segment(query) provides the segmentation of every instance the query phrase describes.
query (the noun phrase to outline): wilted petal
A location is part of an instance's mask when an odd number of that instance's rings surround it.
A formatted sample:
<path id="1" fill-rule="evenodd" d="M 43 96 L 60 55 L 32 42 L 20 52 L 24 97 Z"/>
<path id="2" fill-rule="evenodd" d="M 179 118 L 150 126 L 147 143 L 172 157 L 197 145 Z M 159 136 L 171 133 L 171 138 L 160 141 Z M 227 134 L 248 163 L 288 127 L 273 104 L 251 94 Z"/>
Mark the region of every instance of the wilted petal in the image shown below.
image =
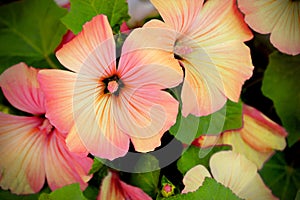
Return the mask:
<path id="1" fill-rule="evenodd" d="M 94 76 L 101 75 L 107 75 L 111 73 L 111 69 L 115 69 L 115 44 L 112 31 L 106 16 L 104 15 L 98 15 L 91 20 L 92 21 L 86 23 L 83 27 L 83 30 L 70 42 L 62 47 L 56 54 L 57 57 L 62 64 L 69 69 L 75 72 L 79 72 L 90 75 Z"/>
<path id="2" fill-rule="evenodd" d="M 38 128 L 42 123 L 41 119 L 34 117 L 21 117 L 0 113 L 0 184 L 3 189 L 10 189 L 12 193 L 23 194 L 36 193 L 43 187 L 45 179 L 45 172 L 43 159 L 44 155 L 44 146 L 46 146 L 46 135 L 40 132 Z"/>
<path id="3" fill-rule="evenodd" d="M 70 130 L 73 125 L 74 121 L 73 116 L 73 96 L 76 78 L 76 74 L 74 73 L 62 70 L 41 70 L 38 75 L 38 79 L 41 86 L 45 94 L 46 104 L 47 109 L 46 116 L 57 129 L 66 134 Z"/>
<path id="4" fill-rule="evenodd" d="M 49 187 L 53 190 L 74 183 L 79 183 L 82 191 L 86 188 L 88 184 L 87 183 L 91 177 L 91 175 L 88 175 L 90 169 L 93 163 L 93 160 L 87 157 L 87 153 L 73 153 L 69 151 L 66 145 L 65 140 L 65 136 L 57 131 L 55 129 L 47 139 L 47 145 L 45 145 L 45 167 L 47 180 Z"/>
<path id="5" fill-rule="evenodd" d="M 102 182 L 99 195 L 98 194 L 97 200 L 120 199 L 133 199 L 140 200 L 138 199 L 145 200 L 151 200 L 151 198 L 145 193 L 140 188 L 129 185 L 119 179 L 118 175 L 114 172 L 108 172 L 108 174 L 102 181 Z"/>
<path id="6" fill-rule="evenodd" d="M 267 197 L 271 197 L 266 199 L 271 199 L 272 196 L 269 189 L 265 186 L 258 174 L 256 166 L 243 155 L 232 151 L 223 151 L 214 154 L 210 160 L 210 164 L 211 172 L 214 178 L 225 186 L 228 187 L 238 196 L 245 199 L 252 199 L 253 196 L 257 197 L 255 199 L 259 199 L 263 200 Z M 256 196 L 256 194 L 263 194 L 263 196 Z M 252 187 L 256 189 L 252 191 Z M 254 184 L 258 183 L 258 185 Z M 249 190 L 249 192 L 246 191 Z"/>
<path id="7" fill-rule="evenodd" d="M 277 150 L 283 150 L 286 145 L 285 137 L 287 136 L 287 133 L 284 128 L 283 128 L 268 118 L 263 114 L 254 108 L 251 107 L 244 104 L 243 109 L 244 124 L 243 128 L 239 131 L 243 140 L 247 143 L 253 148 L 259 151 L 264 152 L 268 152 L 274 149 Z"/>
<path id="8" fill-rule="evenodd" d="M 183 179 L 184 188 L 182 192 L 182 193 L 186 193 L 195 191 L 201 186 L 204 181 L 205 178 L 207 177 L 211 177 L 210 173 L 209 172 L 205 167 L 201 165 L 197 165 L 188 171 L 185 175 Z"/>
<path id="9" fill-rule="evenodd" d="M 287 54 L 296 55 L 300 53 L 300 27 L 299 23 L 300 11 L 300 3 L 296 1 L 284 0 L 280 1 L 268 0 L 264 1 L 254 0 L 238 0 L 239 7 L 245 15 L 245 20 L 251 28 L 260 33 L 265 34 L 271 33 L 271 43 L 282 52 Z"/>
<path id="10" fill-rule="evenodd" d="M 0 79 L 0 86 L 5 96 L 12 105 L 17 108 L 23 111 L 33 114 L 41 114 L 45 113 L 44 96 L 42 91 L 37 80 L 37 76 L 38 70 L 34 69 L 36 68 L 29 67 L 24 63 L 19 63 L 9 68 L 1 74 Z"/>
<path id="11" fill-rule="evenodd" d="M 223 133 L 221 137 L 222 139 L 223 144 L 231 145 L 232 147 L 232 151 L 243 154 L 244 155 L 257 166 L 258 169 L 262 168 L 263 164 L 274 154 L 274 151 L 265 152 L 261 152 L 254 149 L 245 142 L 242 138 L 239 131 L 225 131 L 227 132 Z"/>
<path id="12" fill-rule="evenodd" d="M 165 1 L 157 0 L 151 0 L 152 3 L 159 12 L 162 17 L 167 24 L 168 24 L 178 32 L 184 32 L 191 28 L 198 14 L 201 9 L 203 4 L 203 0 L 188 0 L 184 1 L 180 0 L 163 0 Z"/>

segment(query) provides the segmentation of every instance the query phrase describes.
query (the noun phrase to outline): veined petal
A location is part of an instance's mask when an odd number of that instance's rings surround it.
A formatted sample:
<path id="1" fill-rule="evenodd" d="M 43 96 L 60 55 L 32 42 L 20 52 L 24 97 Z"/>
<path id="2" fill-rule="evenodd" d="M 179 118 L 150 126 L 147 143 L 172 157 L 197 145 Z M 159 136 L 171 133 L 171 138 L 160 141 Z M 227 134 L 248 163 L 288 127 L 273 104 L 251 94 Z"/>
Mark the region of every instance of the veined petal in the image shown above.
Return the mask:
<path id="1" fill-rule="evenodd" d="M 69 151 L 66 145 L 65 140 L 65 136 L 56 130 L 55 130 L 51 133 L 52 135 L 47 138 L 47 145 L 43 148 L 45 148 L 45 155 L 44 153 L 46 175 L 48 184 L 51 189 L 54 190 L 73 183 L 79 183 L 82 191 L 87 187 L 87 183 L 92 176 L 87 174 L 91 168 L 93 161 L 92 159 L 87 157 L 87 153 L 73 153 Z"/>
<path id="2" fill-rule="evenodd" d="M 66 134 L 70 130 L 73 125 L 74 121 L 73 116 L 73 96 L 76 79 L 77 75 L 71 72 L 62 70 L 41 70 L 38 75 L 38 79 L 41 86 L 45 94 L 47 111 L 46 116 L 57 129 Z"/>
<path id="3" fill-rule="evenodd" d="M 270 0 L 263 1 L 255 0 L 247 1 L 249 0 L 238 0 L 239 7 L 245 15 L 245 20 L 249 26 L 257 32 L 264 34 L 272 33 L 270 39 L 272 44 L 280 51 L 284 53 L 292 55 L 296 55 L 300 53 L 300 27 L 299 23 L 300 13 L 300 3 L 287 0 L 278 1 Z"/>
<path id="4" fill-rule="evenodd" d="M 197 190 L 203 183 L 206 177 L 211 177 L 210 173 L 209 172 L 205 167 L 201 165 L 197 165 L 189 170 L 185 175 L 183 179 L 184 188 L 182 192 L 183 193 L 193 192 Z"/>
<path id="5" fill-rule="evenodd" d="M 115 52 L 115 44 L 112 31 L 106 16 L 104 15 L 98 15 L 88 22 L 83 26 L 83 30 L 70 42 L 62 47 L 56 54 L 57 57 L 62 64 L 69 69 L 75 72 L 80 72 L 84 74 L 88 74 L 92 76 L 106 75 L 111 74 L 111 70 L 115 70 L 115 61 L 116 57 Z"/>
<path id="6" fill-rule="evenodd" d="M 214 178 L 225 186 L 230 188 L 234 193 L 240 197 L 248 199 L 244 196 L 240 196 L 241 193 L 247 186 L 250 187 L 249 183 L 257 174 L 257 168 L 252 162 L 247 159 L 241 154 L 231 151 L 222 151 L 214 154 L 210 159 L 210 164 L 211 172 Z"/>
<path id="7" fill-rule="evenodd" d="M 248 25 L 257 32 L 264 34 L 270 33 L 273 29 L 275 25 L 278 21 L 284 11 L 284 9 L 289 3 L 290 2 L 286 0 L 282 1 L 268 0 L 263 1 L 257 0 L 238 0 L 238 5 L 240 9 L 245 15 L 245 20 Z"/>
<path id="8" fill-rule="evenodd" d="M 33 114 L 45 114 L 44 95 L 41 89 L 37 80 L 37 76 L 38 70 L 34 68 L 28 66 L 24 63 L 20 63 L 11 67 L 1 74 L 0 79 L 0 86 L 5 96 L 12 105 L 17 108 L 23 111 Z"/>
<path id="9" fill-rule="evenodd" d="M 123 156 L 127 153 L 129 146 L 129 137 L 119 129 L 113 116 L 112 95 L 114 94 L 104 93 L 104 84 L 101 84 L 98 79 L 93 79 L 82 74 L 77 78 L 74 97 L 74 114 L 76 130 L 82 142 L 90 153 L 98 157 L 105 158 L 112 160 L 119 157 Z"/>
<path id="10" fill-rule="evenodd" d="M 224 133 L 221 136 L 223 144 L 230 145 L 232 146 L 232 151 L 245 155 L 246 157 L 256 165 L 258 169 L 261 169 L 263 165 L 274 153 L 274 151 L 265 152 L 261 152 L 254 149 L 245 142 L 242 138 L 238 130 L 236 131 L 227 131 Z"/>
<path id="11" fill-rule="evenodd" d="M 145 152 L 153 150 L 160 145 L 160 137 L 175 123 L 178 110 L 178 103 L 171 95 L 164 91 L 160 91 L 160 87 L 155 85 L 147 85 L 135 90 L 125 89 L 121 92 L 119 97 L 115 97 L 113 104 L 114 117 L 116 120 L 118 128 L 129 135 L 137 151 Z"/>
<path id="12" fill-rule="evenodd" d="M 144 192 L 140 188 L 129 185 L 119 179 L 118 175 L 114 172 L 108 172 L 108 174 L 102 181 L 102 182 L 99 195 L 98 194 L 97 200 L 118 199 L 132 199 L 151 200 L 151 198 Z"/>
<path id="13" fill-rule="evenodd" d="M 44 151 L 44 147 L 46 144 L 46 135 L 40 132 L 38 128 L 42 123 L 42 120 L 36 117 L 26 117 L 14 116 L 2 113 L 0 113 L 0 186 L 4 189 L 10 189 L 12 193 L 21 194 L 25 194 L 36 193 L 43 187 L 45 179 L 45 172 L 43 159 Z"/>
<path id="14" fill-rule="evenodd" d="M 271 191 L 264 183 L 259 174 L 256 174 L 248 184 L 244 187 L 242 191 L 239 192 L 239 197 L 247 199 L 264 200 L 274 200 L 279 199 L 272 195 Z"/>
<path id="15" fill-rule="evenodd" d="M 242 14 L 238 10 L 235 0 L 225 0 L 221 1 L 215 0 L 210 0 L 205 3 L 197 18 L 194 22 L 193 25 L 185 35 L 190 37 L 194 39 L 197 44 L 203 48 L 210 46 L 218 45 L 231 40 L 236 40 L 241 42 L 245 41 L 250 40 L 253 36 L 250 30 L 245 22 L 244 22 Z"/>
<path id="16" fill-rule="evenodd" d="M 212 70 L 202 70 L 194 66 L 194 64 L 187 62 L 182 62 L 185 67 L 185 79 L 183 84 L 181 96 L 182 100 L 182 115 L 186 117 L 190 113 L 197 116 L 202 116 L 210 114 L 222 108 L 226 102 L 227 98 L 224 94 L 224 90 L 220 90 L 219 88 L 222 88 L 222 83 L 221 78 L 219 74 L 216 70 L 212 63 L 207 63 L 204 58 L 202 63 L 197 64 L 201 66 L 206 66 Z"/>
<path id="17" fill-rule="evenodd" d="M 186 1 L 178 0 L 163 0 L 165 1 L 157 0 L 151 0 L 152 3 L 158 11 L 166 23 L 173 27 L 177 32 L 181 32 L 183 33 L 193 25 L 194 21 L 199 13 L 201 9 L 203 4 L 203 0 L 184 0 Z"/>
<path id="18" fill-rule="evenodd" d="M 71 129 L 66 138 L 66 144 L 68 148 L 71 152 L 78 153 L 85 153 L 87 154 L 88 152 L 86 148 L 82 142 L 76 130 L 76 125 L 74 124 Z"/>
<path id="19" fill-rule="evenodd" d="M 285 10 L 281 13 L 280 18 L 272 31 L 270 39 L 271 43 L 282 52 L 288 54 L 292 55 L 296 55 L 300 53 L 300 2 L 292 2 L 288 1 L 287 0 L 288 4 L 285 9 L 281 7 L 276 8 L 279 10 Z"/>
<path id="20" fill-rule="evenodd" d="M 264 152 L 268 152 L 274 149 L 279 150 L 283 150 L 286 145 L 285 137 L 287 136 L 287 133 L 284 128 L 283 128 L 268 118 L 256 109 L 251 107 L 244 104 L 243 107 L 244 117 L 244 127 L 239 131 L 243 140 L 247 143 L 253 148 L 259 151 Z"/>

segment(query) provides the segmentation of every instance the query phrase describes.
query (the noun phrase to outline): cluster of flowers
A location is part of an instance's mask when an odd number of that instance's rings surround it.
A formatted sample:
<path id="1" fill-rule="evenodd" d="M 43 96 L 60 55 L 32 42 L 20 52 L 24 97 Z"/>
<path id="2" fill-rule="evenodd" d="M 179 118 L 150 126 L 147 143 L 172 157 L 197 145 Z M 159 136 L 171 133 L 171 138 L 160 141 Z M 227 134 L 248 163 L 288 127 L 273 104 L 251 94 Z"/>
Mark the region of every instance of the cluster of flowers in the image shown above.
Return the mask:
<path id="1" fill-rule="evenodd" d="M 33 115 L 31 116 L 15 116 L 0 112 L 0 184 L 3 189 L 9 189 L 14 193 L 21 194 L 36 193 L 42 188 L 46 177 L 49 187 L 53 190 L 72 183 L 78 182 L 83 190 L 92 176 L 88 174 L 93 160 L 87 156 L 89 153 L 95 156 L 111 160 L 124 156 L 128 152 L 130 140 L 137 152 L 149 152 L 161 145 L 160 138 L 176 122 L 179 100 L 182 104 L 180 111 L 184 117 L 189 115 L 202 116 L 213 113 L 223 107 L 228 99 L 238 102 L 244 81 L 251 77 L 253 68 L 249 48 L 243 43 L 253 37 L 234 0 L 210 0 L 205 2 L 200 0 L 151 0 L 153 4 L 165 21 L 151 20 L 142 27 L 132 30 L 124 42 L 118 59 L 116 53 L 116 46 L 113 34 L 106 16 L 98 15 L 84 25 L 82 31 L 72 40 L 57 51 L 56 55 L 61 64 L 71 71 L 50 69 L 38 70 L 21 63 L 6 70 L 0 77 L 0 85 L 7 100 L 16 108 Z M 228 144 L 233 146 L 233 151 L 216 153 L 211 159 L 210 167 L 214 178 L 230 188 L 241 198 L 273 199 L 271 192 L 264 185 L 256 170 L 272 155 L 274 149 L 282 150 L 285 146 L 285 139 L 287 132 L 258 111 L 244 105 L 244 127 L 240 130 L 224 132 L 221 137 L 203 136 L 192 143 L 203 148 L 213 144 Z M 141 189 L 128 185 L 120 180 L 115 172 L 110 172 L 103 181 L 99 197 L 105 199 L 110 195 L 129 197 L 135 199 L 151 199 Z M 262 12 L 256 12 L 262 1 L 239 0 L 240 8 L 246 15 L 246 21 L 256 31 L 269 26 L 270 15 Z M 187 173 L 183 181 L 186 186 L 183 192 L 194 191 L 200 186 L 204 178 L 211 175 L 201 166 L 197 166 Z M 299 47 L 278 39 L 275 31 L 271 38 L 279 49 L 291 54 L 299 54 Z M 176 100 L 166 89 L 175 87 L 182 84 L 181 95 Z M 255 14 L 266 18 L 262 25 L 255 26 L 256 19 Z M 257 136 L 254 132 L 263 132 L 262 136 Z M 234 170 L 235 182 L 230 176 Z M 294 41 L 299 41 L 300 36 L 296 35 Z M 265 34 L 273 30 L 262 30 Z M 273 24 L 273 28 L 279 27 Z"/>

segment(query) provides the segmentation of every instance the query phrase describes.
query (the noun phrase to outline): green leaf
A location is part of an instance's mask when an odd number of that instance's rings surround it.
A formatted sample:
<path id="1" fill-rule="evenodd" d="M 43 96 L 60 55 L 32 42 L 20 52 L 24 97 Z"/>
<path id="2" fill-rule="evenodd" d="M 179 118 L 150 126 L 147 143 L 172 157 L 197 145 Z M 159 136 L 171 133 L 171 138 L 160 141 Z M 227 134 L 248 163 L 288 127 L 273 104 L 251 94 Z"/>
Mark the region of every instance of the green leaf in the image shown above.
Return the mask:
<path id="1" fill-rule="evenodd" d="M 1 188 L 0 193 L 0 199 L 3 200 L 38 200 L 41 193 L 49 193 L 50 191 L 50 189 L 48 188 L 44 188 L 46 189 L 43 189 L 40 193 L 24 195 L 20 195 L 12 194 L 10 191 L 6 190 L 2 190 Z"/>
<path id="2" fill-rule="evenodd" d="M 219 134 L 225 130 L 241 128 L 242 124 L 242 102 L 235 103 L 229 100 L 228 100 L 224 107 L 218 111 L 210 115 L 201 117 L 197 117 L 189 114 L 186 118 L 182 116 L 180 110 L 177 119 L 176 124 L 169 130 L 171 134 L 175 136 L 177 139 L 186 144 L 190 144 L 193 140 L 203 134 Z"/>
<path id="3" fill-rule="evenodd" d="M 60 200 L 64 199 L 81 200 L 86 200 L 86 199 L 83 194 L 78 183 L 74 184 L 72 184 L 61 188 L 54 191 L 49 194 L 45 193 L 42 193 L 39 198 L 39 200 Z"/>
<path id="4" fill-rule="evenodd" d="M 179 171 L 183 174 L 184 174 L 189 170 L 195 166 L 200 164 L 206 167 L 207 168 L 209 168 L 209 162 L 210 158 L 214 153 L 225 150 L 229 150 L 231 148 L 228 146 L 216 146 L 212 148 L 199 148 L 194 146 L 190 146 L 184 153 L 177 162 L 177 166 Z"/>
<path id="5" fill-rule="evenodd" d="M 103 163 L 97 158 L 94 158 L 93 164 L 91 170 L 90 169 L 89 174 L 93 174 L 98 171 L 103 167 Z"/>
<path id="6" fill-rule="evenodd" d="M 83 24 L 91 20 L 95 16 L 99 14 L 103 14 L 107 16 L 111 26 L 115 33 L 117 33 L 122 22 L 126 21 L 130 18 L 128 14 L 128 6 L 126 0 L 108 0 L 110 1 L 104 0 L 71 0 L 71 7 L 70 11 L 61 21 L 75 34 L 79 33 L 82 29 Z"/>
<path id="7" fill-rule="evenodd" d="M 264 95 L 272 100 L 274 104 L 276 111 L 280 118 L 285 128 L 288 132 L 288 142 L 289 146 L 291 146 L 300 139 L 300 97 L 299 88 L 300 66 L 300 55 L 296 56 L 290 56 L 275 52 L 270 55 L 270 61 L 266 71 L 265 71 L 262 88 L 262 91 Z"/>
<path id="8" fill-rule="evenodd" d="M 203 184 L 199 189 L 194 192 L 188 192 L 190 193 L 176 195 L 168 198 L 164 198 L 162 199 L 175 200 L 196 200 L 194 199 L 201 200 L 221 200 L 219 199 L 226 200 L 242 200 L 238 197 L 228 188 L 219 183 L 215 180 L 211 178 L 205 178 Z"/>
<path id="9" fill-rule="evenodd" d="M 37 0 L 24 0 L 5 5 L 0 7 L 0 66 L 1 64 L 0 71 L 2 72 L 8 67 L 21 61 L 25 62 L 29 65 L 36 62 L 45 64 L 46 62 L 47 67 L 58 68 L 56 59 L 53 55 L 55 49 L 59 44 L 66 30 L 65 26 L 60 22 L 60 18 L 65 15 L 66 10 L 58 7 L 53 0 L 45 0 L 41 1 Z"/>
<path id="10" fill-rule="evenodd" d="M 261 175 L 266 185 L 271 189 L 273 194 L 278 197 L 282 200 L 287 200 L 294 199 L 298 190 L 300 189 L 300 168 L 295 168 L 292 166 L 287 165 L 286 160 L 285 162 L 284 154 L 281 152 L 277 152 L 264 166 L 260 172 Z"/>
<path id="11" fill-rule="evenodd" d="M 157 159 L 153 156 L 149 154 L 145 154 L 137 163 L 135 169 L 135 171 L 148 171 L 150 172 L 142 173 L 136 173 L 132 174 L 130 180 L 130 184 L 136 186 L 140 188 L 149 195 L 153 197 L 155 197 L 159 190 L 158 186 L 159 182 L 160 170 L 157 170 L 153 171 L 150 169 L 156 169 L 159 167 L 159 163 Z"/>

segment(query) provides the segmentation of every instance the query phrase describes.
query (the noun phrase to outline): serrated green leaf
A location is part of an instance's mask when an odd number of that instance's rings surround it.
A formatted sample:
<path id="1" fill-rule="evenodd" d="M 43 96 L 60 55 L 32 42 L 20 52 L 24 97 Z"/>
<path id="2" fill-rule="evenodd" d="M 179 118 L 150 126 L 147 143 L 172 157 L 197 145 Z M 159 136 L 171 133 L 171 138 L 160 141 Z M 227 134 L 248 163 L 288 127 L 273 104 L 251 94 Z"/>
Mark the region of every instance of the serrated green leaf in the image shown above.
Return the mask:
<path id="1" fill-rule="evenodd" d="M 98 171 L 103 167 L 103 163 L 99 160 L 100 159 L 94 158 L 92 167 L 89 172 L 89 174 L 93 174 Z"/>
<path id="2" fill-rule="evenodd" d="M 287 165 L 286 161 L 285 160 L 284 155 L 282 152 L 278 152 L 267 162 L 259 173 L 260 173 L 266 185 L 271 189 L 273 194 L 278 197 L 282 200 L 287 200 L 294 199 L 298 190 L 300 189 L 300 168 L 295 168 L 292 166 Z"/>
<path id="3" fill-rule="evenodd" d="M 75 34 L 79 33 L 82 29 L 83 24 L 91 20 L 95 16 L 99 14 L 103 14 L 107 16 L 109 21 L 112 28 L 116 33 L 122 23 L 130 18 L 128 14 L 128 6 L 126 0 L 108 0 L 110 1 L 104 0 L 71 0 L 71 7 L 70 11 L 61 21 Z"/>
<path id="4" fill-rule="evenodd" d="M 41 191 L 40 192 L 40 193 L 24 195 L 19 195 L 13 194 L 9 191 L 8 190 L 4 190 L 0 189 L 0 199 L 3 200 L 38 200 L 41 193 L 49 193 L 50 191 L 50 189 L 48 188 L 46 188 Z"/>
<path id="5" fill-rule="evenodd" d="M 190 144 L 193 140 L 203 134 L 218 134 L 226 130 L 240 128 L 242 125 L 242 102 L 235 103 L 229 100 L 228 100 L 224 107 L 218 111 L 210 115 L 201 117 L 197 117 L 189 114 L 186 118 L 181 115 L 181 112 L 178 113 L 176 124 L 169 130 L 171 134 L 175 136 L 175 138 L 186 144 Z"/>
<path id="6" fill-rule="evenodd" d="M 36 62 L 46 63 L 47 67 L 58 68 L 56 59 L 53 55 L 55 49 L 60 42 L 66 30 L 65 26 L 60 22 L 60 18 L 65 15 L 66 10 L 58 7 L 52 0 L 45 0 L 41 1 L 37 0 L 24 0 L 5 5 L 0 7 L 0 71 L 2 72 L 8 67 L 21 61 L 25 62 L 29 65 Z"/>
<path id="7" fill-rule="evenodd" d="M 262 91 L 264 95 L 272 100 L 274 104 L 276 111 L 280 118 L 285 128 L 288 132 L 288 142 L 289 146 L 291 146 L 300 139 L 300 95 L 299 88 L 300 66 L 300 55 L 296 56 L 290 56 L 275 52 L 270 55 L 270 61 L 266 71 L 265 71 L 262 88 Z"/>
<path id="8" fill-rule="evenodd" d="M 201 200 L 221 200 L 219 199 L 226 200 L 242 200 L 238 197 L 228 188 L 219 183 L 215 180 L 211 178 L 205 178 L 203 184 L 199 189 L 194 192 L 188 192 L 190 193 L 176 195 L 168 198 L 164 198 L 162 199 L 175 200 L 196 200 L 194 199 Z"/>
<path id="9" fill-rule="evenodd" d="M 148 171 L 150 172 L 142 173 L 136 173 L 132 174 L 130 180 L 130 184 L 136 186 L 140 188 L 149 195 L 153 197 L 155 197 L 159 190 L 159 185 L 158 187 L 159 182 L 160 170 L 151 171 L 151 169 L 156 169 L 159 167 L 159 163 L 157 159 L 153 156 L 149 154 L 145 154 L 137 163 L 135 169 L 135 171 Z"/>
<path id="10" fill-rule="evenodd" d="M 216 146 L 212 148 L 199 148 L 194 146 L 190 146 L 183 154 L 177 162 L 177 167 L 179 171 L 183 174 L 184 174 L 189 170 L 195 166 L 200 164 L 206 167 L 207 168 L 209 168 L 209 161 L 211 156 L 215 153 L 221 151 L 228 150 L 231 148 L 228 146 Z"/>
<path id="11" fill-rule="evenodd" d="M 39 200 L 60 200 L 64 199 L 81 200 L 87 200 L 84 196 L 82 192 L 78 183 L 74 184 L 72 184 L 61 188 L 54 191 L 49 194 L 45 193 L 42 193 L 39 198 Z"/>

